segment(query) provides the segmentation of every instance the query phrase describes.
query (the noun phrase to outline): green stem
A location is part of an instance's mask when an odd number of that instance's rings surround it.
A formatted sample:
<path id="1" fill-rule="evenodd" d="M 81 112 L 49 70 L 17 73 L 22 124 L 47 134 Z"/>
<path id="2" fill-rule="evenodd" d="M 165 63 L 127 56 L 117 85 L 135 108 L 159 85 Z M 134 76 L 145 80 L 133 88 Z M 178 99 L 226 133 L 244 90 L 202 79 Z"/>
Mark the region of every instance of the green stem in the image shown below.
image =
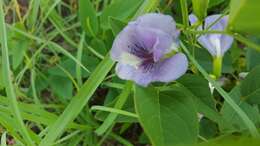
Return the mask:
<path id="1" fill-rule="evenodd" d="M 220 85 L 213 79 L 208 74 L 200 65 L 191 54 L 183 43 L 180 43 L 182 48 L 187 55 L 190 60 L 197 68 L 201 73 L 215 88 L 225 100 L 234 110 L 242 120 L 247 127 L 251 135 L 256 138 L 259 138 L 260 136 L 256 127 L 252 121 L 248 116 L 237 104 L 230 96 L 226 91 L 222 89 Z"/>
<path id="2" fill-rule="evenodd" d="M 214 57 L 213 60 L 213 73 L 217 79 L 221 76 L 222 70 L 222 63 L 223 57 L 221 56 L 216 56 L 218 57 Z"/>
<path id="3" fill-rule="evenodd" d="M 253 49 L 255 49 L 255 50 L 260 52 L 260 45 L 257 44 L 249 40 L 245 37 L 237 33 L 232 34 L 232 36 L 237 40 L 249 47 Z"/>
<path id="4" fill-rule="evenodd" d="M 7 35 L 6 31 L 4 15 L 3 6 L 3 2 L 4 1 L 0 0 L 0 25 L 1 41 L 2 55 L 2 59 L 4 83 L 6 91 L 7 96 L 10 98 L 11 102 L 11 107 L 16 121 L 18 122 L 19 130 L 25 139 L 28 145 L 29 146 L 33 146 L 35 145 L 30 136 L 26 128 L 21 115 L 20 111 L 18 107 L 18 102 L 17 102 L 15 93 L 14 88 L 12 82 L 10 67 L 9 58 L 8 48 L 7 41 Z"/>
<path id="5" fill-rule="evenodd" d="M 188 18 L 188 12 L 187 1 L 185 0 L 180 0 L 182 15 L 183 23 L 186 29 L 189 25 Z"/>

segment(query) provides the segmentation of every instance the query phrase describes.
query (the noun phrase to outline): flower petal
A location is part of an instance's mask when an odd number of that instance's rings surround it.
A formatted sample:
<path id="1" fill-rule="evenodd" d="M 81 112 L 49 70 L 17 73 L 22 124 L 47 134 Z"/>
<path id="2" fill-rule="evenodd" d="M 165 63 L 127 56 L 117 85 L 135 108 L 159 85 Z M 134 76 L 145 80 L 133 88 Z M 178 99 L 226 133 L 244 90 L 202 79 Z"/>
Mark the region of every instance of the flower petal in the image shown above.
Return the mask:
<path id="1" fill-rule="evenodd" d="M 147 28 L 138 26 L 137 29 L 137 34 L 136 36 L 137 40 L 142 41 L 142 42 L 146 47 L 147 48 L 151 49 L 151 52 L 153 52 L 154 60 L 156 62 L 160 60 L 165 54 L 171 46 L 173 42 L 173 40 L 171 36 L 169 34 L 165 33 L 164 32 L 157 29 Z"/>
<path id="2" fill-rule="evenodd" d="M 170 82 L 174 80 L 175 80 L 181 76 L 187 71 L 188 65 L 188 61 L 186 57 L 183 53 L 179 53 L 170 58 L 166 59 L 158 64 L 158 66 L 159 68 L 154 71 L 153 74 L 153 81 Z"/>
<path id="3" fill-rule="evenodd" d="M 129 45 L 132 45 L 134 40 L 133 41 L 133 37 L 135 34 L 136 25 L 134 23 L 130 23 L 132 24 L 129 24 L 118 34 L 113 43 L 110 54 L 112 59 L 115 61 L 119 61 L 122 54 L 122 53 L 129 52 Z"/>
<path id="4" fill-rule="evenodd" d="M 148 13 L 150 14 L 146 14 L 137 18 L 136 23 L 137 21 L 137 24 L 143 27 L 157 29 L 169 34 L 175 38 L 179 35 L 178 34 L 176 30 L 176 24 L 174 20 L 171 16 L 167 15 L 160 14 L 156 13 Z"/>
<path id="5" fill-rule="evenodd" d="M 194 14 L 190 14 L 189 16 L 189 20 L 192 26 L 194 24 L 198 21 L 198 19 Z"/>
<path id="6" fill-rule="evenodd" d="M 118 63 L 116 67 L 116 74 L 122 79 L 128 80 L 132 80 L 139 85 L 143 86 L 147 86 L 148 84 L 152 82 L 152 73 L 150 72 L 143 72 L 142 70 L 135 68 L 132 66 L 120 63 Z"/>
<path id="7" fill-rule="evenodd" d="M 221 49 L 222 57 L 224 55 L 227 50 L 231 47 L 234 39 L 233 38 L 233 37 L 226 35 L 222 35 L 221 38 L 221 45 L 222 51 Z"/>
<path id="8" fill-rule="evenodd" d="M 147 72 L 142 70 L 139 68 L 135 68 L 132 66 L 120 63 L 117 64 L 116 69 L 116 74 L 122 79 L 128 80 L 132 80 L 136 83 L 142 86 L 146 86 L 152 82 L 160 81 L 161 82 L 169 82 L 175 80 L 181 76 L 187 71 L 188 65 L 188 61 L 186 57 L 183 53 L 178 53 L 172 57 L 164 60 L 162 62 L 158 62 L 152 70 Z"/>
<path id="9" fill-rule="evenodd" d="M 228 16 L 223 16 L 221 19 L 221 15 L 213 15 L 208 17 L 207 17 L 205 21 L 205 27 L 209 27 L 211 24 L 210 30 L 218 30 L 223 31 L 227 27 L 228 21 Z M 219 39 L 220 43 L 221 52 L 220 53 L 222 54 L 214 54 L 214 56 L 219 55 L 223 56 L 226 51 L 230 48 L 233 42 L 233 38 L 231 36 L 222 34 L 210 34 L 211 38 Z M 213 26 L 212 24 L 215 22 L 215 23 Z M 216 22 L 214 21 L 219 20 Z"/>
<path id="10" fill-rule="evenodd" d="M 208 35 L 202 35 L 198 38 L 198 42 L 206 49 L 207 49 L 212 56 L 216 56 L 217 53 L 215 48 L 211 43 L 209 40 L 209 39 Z"/>
<path id="11" fill-rule="evenodd" d="M 195 24 L 198 20 L 198 19 L 194 14 L 190 14 L 189 16 L 189 20 L 191 25 Z M 198 26 L 197 30 L 202 30 L 202 26 L 200 26 L 202 25 Z"/>
<path id="12" fill-rule="evenodd" d="M 227 35 L 219 34 L 204 34 L 206 35 L 201 35 L 198 39 L 198 41 L 203 47 L 207 49 L 212 56 L 216 56 L 219 55 L 223 56 L 226 51 L 231 47 L 233 40 L 233 38 Z M 217 30 L 221 31 L 225 29 L 227 25 L 228 17 L 229 16 L 216 15 L 212 15 L 210 16 L 209 16 L 205 19 L 204 30 L 208 29 L 211 30 Z M 196 16 L 192 14 L 189 16 L 190 23 L 193 24 L 197 22 L 198 20 Z M 196 29 L 201 30 L 202 28 L 202 26 L 200 26 Z"/>
<path id="13" fill-rule="evenodd" d="M 206 16 L 204 29 L 208 29 L 209 27 L 209 30 L 218 30 L 220 31 L 225 29 L 225 27 L 222 22 L 222 19 L 225 18 L 220 15 L 212 15 L 207 17 Z"/>

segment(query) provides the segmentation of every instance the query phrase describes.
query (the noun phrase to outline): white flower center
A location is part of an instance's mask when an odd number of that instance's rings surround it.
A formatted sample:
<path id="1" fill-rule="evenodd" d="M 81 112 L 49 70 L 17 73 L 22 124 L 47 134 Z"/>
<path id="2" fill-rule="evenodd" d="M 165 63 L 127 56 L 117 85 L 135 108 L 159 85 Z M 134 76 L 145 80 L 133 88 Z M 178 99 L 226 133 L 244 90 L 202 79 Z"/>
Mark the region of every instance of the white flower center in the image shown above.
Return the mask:
<path id="1" fill-rule="evenodd" d="M 124 64 L 130 65 L 136 68 L 139 68 L 137 67 L 141 64 L 142 60 L 134 55 L 133 55 L 129 53 L 122 53 L 122 55 L 120 57 L 120 62 L 122 62 Z"/>
<path id="2" fill-rule="evenodd" d="M 174 42 L 171 44 L 170 51 L 174 50 L 178 52 L 178 49 L 179 47 L 177 43 Z"/>
<path id="3" fill-rule="evenodd" d="M 214 37 L 210 37 L 210 41 L 215 48 L 216 50 L 216 54 L 217 56 L 221 56 L 221 44 L 220 39 L 218 39 Z"/>

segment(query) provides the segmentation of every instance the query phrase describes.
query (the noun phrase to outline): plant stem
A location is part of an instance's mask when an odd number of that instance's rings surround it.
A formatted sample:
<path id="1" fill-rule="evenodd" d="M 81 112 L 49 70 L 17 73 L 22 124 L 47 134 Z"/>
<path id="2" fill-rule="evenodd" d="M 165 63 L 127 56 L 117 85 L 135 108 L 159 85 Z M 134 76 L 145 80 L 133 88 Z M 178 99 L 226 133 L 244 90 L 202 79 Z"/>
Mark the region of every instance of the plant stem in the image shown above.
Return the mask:
<path id="1" fill-rule="evenodd" d="M 182 17 L 183 23 L 186 29 L 189 25 L 188 18 L 188 12 L 187 1 L 185 0 L 180 0 L 182 15 Z"/>
<path id="2" fill-rule="evenodd" d="M 214 57 L 213 60 L 213 73 L 217 79 L 221 76 L 222 70 L 222 63 L 223 57 L 221 56 L 216 56 L 218 57 Z"/>

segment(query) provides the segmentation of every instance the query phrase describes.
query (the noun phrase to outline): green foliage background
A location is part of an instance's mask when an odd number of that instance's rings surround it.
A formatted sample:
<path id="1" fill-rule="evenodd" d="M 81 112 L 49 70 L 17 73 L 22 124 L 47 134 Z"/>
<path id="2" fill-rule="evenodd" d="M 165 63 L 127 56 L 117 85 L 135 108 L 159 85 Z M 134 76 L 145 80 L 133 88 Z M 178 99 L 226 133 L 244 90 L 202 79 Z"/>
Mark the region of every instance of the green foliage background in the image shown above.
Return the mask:
<path id="1" fill-rule="evenodd" d="M 79 146 L 115 146 L 119 145 L 134 146 L 150 145 L 159 146 L 192 145 L 259 145 L 260 115 L 259 111 L 260 81 L 260 14 L 260 1 L 254 0 L 97 0 L 0 0 L 0 36 L 1 42 L 0 71 L 0 122 L 1 146 L 11 145 L 20 146 Z M 110 59 L 109 52 L 114 39 L 127 23 L 141 15 L 152 12 L 156 12 L 170 15 L 176 20 L 177 26 L 181 31 L 181 51 L 187 55 L 190 61 L 189 70 L 183 77 L 169 84 L 156 83 L 146 88 L 140 87 L 129 81 L 120 80 L 115 74 L 114 67 L 115 62 Z M 224 56 L 222 75 L 221 80 L 213 80 L 212 75 L 212 59 L 208 52 L 196 42 L 196 34 L 221 33 L 233 36 L 235 40 L 232 47 Z M 227 29 L 220 32 L 198 31 L 188 24 L 188 16 L 191 12 L 197 15 L 202 22 L 206 16 L 213 14 L 229 15 L 229 24 Z M 214 94 L 210 92 L 209 83 L 215 87 Z M 198 120 L 198 114 L 203 114 L 202 118 Z"/>

